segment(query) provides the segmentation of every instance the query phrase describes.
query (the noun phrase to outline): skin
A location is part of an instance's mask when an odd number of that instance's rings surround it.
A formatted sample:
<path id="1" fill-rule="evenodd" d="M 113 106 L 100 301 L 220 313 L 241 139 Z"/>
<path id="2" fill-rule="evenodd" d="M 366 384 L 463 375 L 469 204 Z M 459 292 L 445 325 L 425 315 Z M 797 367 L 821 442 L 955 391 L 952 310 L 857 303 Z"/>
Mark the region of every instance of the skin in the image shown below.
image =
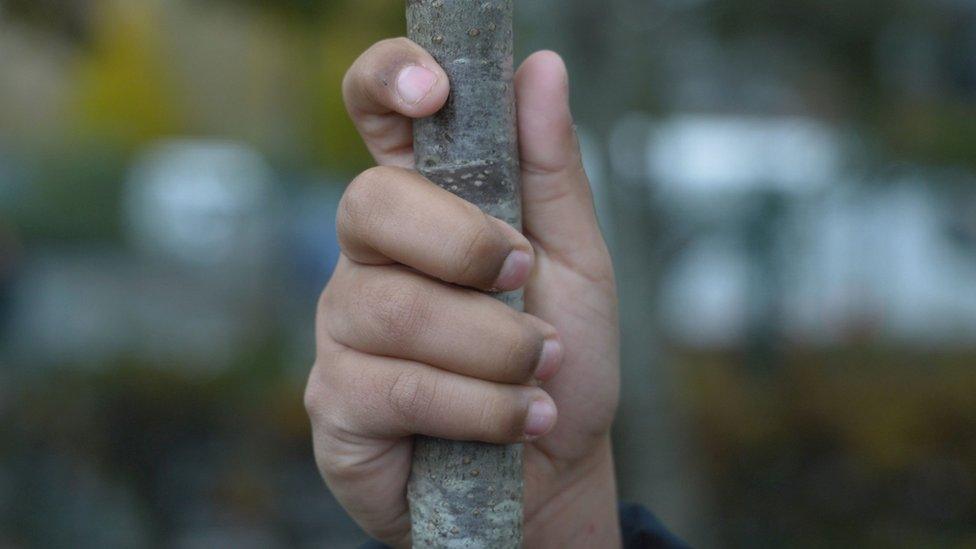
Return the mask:
<path id="1" fill-rule="evenodd" d="M 611 259 L 598 226 L 569 106 L 568 77 L 563 61 L 553 52 L 538 52 L 526 60 L 516 74 L 525 236 L 413 172 L 411 119 L 430 115 L 442 107 L 450 91 L 446 75 L 428 53 L 403 38 L 380 42 L 363 54 L 347 73 L 343 88 L 348 111 L 378 164 L 352 181 L 339 207 L 337 229 L 344 254 L 318 305 L 317 356 L 304 398 L 312 423 L 316 460 L 328 486 L 353 518 L 373 537 L 396 548 L 410 546 L 410 517 L 406 498 L 413 434 L 496 443 L 525 442 L 525 546 L 530 547 L 611 547 L 620 545 L 610 431 L 619 396 L 619 341 L 616 292 Z M 516 312 L 480 291 L 525 288 L 525 313 Z"/>

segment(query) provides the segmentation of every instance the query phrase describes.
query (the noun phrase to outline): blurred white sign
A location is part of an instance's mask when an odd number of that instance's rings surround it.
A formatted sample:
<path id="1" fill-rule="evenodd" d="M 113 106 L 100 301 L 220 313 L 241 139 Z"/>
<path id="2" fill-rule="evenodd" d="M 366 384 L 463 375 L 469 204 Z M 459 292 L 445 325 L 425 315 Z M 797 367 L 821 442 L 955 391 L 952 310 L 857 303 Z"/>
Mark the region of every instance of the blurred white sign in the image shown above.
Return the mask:
<path id="1" fill-rule="evenodd" d="M 794 117 L 772 118 L 726 117 L 701 115 L 681 115 L 652 127 L 647 144 L 646 173 L 665 195 L 681 200 L 712 197 L 716 194 L 739 193 L 756 189 L 773 190 L 794 194 L 805 193 L 823 188 L 838 176 L 841 162 L 841 149 L 837 136 L 829 127 L 811 119 Z"/>
<path id="2" fill-rule="evenodd" d="M 138 249 L 152 255 L 169 257 L 189 264 L 219 264 L 229 262 L 250 263 L 264 255 L 269 241 L 272 172 L 258 153 L 242 145 L 228 142 L 197 140 L 162 142 L 149 149 L 136 161 L 128 184 L 125 211 L 131 240 Z"/>

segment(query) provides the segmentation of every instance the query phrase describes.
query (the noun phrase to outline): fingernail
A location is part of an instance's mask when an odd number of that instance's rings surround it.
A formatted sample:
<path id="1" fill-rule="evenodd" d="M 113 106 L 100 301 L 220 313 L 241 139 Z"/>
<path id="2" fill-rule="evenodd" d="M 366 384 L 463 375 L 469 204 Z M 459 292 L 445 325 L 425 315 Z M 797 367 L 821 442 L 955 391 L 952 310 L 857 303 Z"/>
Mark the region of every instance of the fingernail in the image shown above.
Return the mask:
<path id="1" fill-rule="evenodd" d="M 420 103 L 431 91 L 437 81 L 437 76 L 431 71 L 423 67 L 417 66 L 408 66 L 401 71 L 397 79 L 397 93 L 404 102 L 413 105 Z"/>
<path id="2" fill-rule="evenodd" d="M 546 381 L 550 379 L 554 376 L 563 360 L 563 345 L 556 339 L 548 339 L 544 342 L 538 366 L 535 374 L 535 378 L 541 381 Z"/>
<path id="3" fill-rule="evenodd" d="M 532 258 L 530 254 L 524 251 L 518 250 L 511 252 L 504 262 L 502 268 L 494 285 L 494 289 L 501 291 L 510 291 L 515 290 L 521 287 L 526 283 L 531 272 L 532 262 Z"/>
<path id="4" fill-rule="evenodd" d="M 555 424 L 557 413 L 555 406 L 549 400 L 536 400 L 531 403 L 529 409 L 524 431 L 526 437 L 531 439 L 539 437 L 549 432 Z"/>

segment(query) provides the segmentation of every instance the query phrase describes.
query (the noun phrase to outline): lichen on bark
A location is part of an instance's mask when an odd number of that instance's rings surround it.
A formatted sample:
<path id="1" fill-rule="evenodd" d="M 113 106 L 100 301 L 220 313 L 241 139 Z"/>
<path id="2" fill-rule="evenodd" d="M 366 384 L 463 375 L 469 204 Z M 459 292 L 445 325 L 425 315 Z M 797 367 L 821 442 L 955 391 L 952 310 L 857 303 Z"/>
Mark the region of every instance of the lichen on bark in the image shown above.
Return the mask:
<path id="1" fill-rule="evenodd" d="M 448 75 L 452 91 L 444 108 L 434 116 L 414 122 L 414 145 L 417 170 L 433 182 L 480 207 L 483 211 L 521 229 L 521 204 L 513 75 L 513 0 L 407 0 L 408 37 L 431 53 Z M 502 446 L 419 437 L 415 438 L 413 467 L 408 489 L 412 521 L 412 539 L 415 548 L 512 548 L 522 546 L 522 445 Z M 521 311 L 522 292 L 497 294 L 498 299 Z"/>

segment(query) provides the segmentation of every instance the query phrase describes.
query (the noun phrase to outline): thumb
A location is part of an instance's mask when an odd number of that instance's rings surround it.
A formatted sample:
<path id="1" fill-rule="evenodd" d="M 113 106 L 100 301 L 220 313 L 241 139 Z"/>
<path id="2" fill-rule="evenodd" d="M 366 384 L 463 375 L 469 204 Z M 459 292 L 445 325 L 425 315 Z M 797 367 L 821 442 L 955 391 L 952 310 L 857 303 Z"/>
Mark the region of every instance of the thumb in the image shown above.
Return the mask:
<path id="1" fill-rule="evenodd" d="M 606 257 L 606 247 L 598 225 L 588 179 L 582 165 L 579 145 L 569 105 L 569 84 L 566 65 L 555 52 L 544 51 L 533 54 L 522 65 L 515 76 L 515 90 L 517 98 L 522 180 L 523 214 L 525 231 L 546 253 L 583 272 L 602 267 Z"/>

